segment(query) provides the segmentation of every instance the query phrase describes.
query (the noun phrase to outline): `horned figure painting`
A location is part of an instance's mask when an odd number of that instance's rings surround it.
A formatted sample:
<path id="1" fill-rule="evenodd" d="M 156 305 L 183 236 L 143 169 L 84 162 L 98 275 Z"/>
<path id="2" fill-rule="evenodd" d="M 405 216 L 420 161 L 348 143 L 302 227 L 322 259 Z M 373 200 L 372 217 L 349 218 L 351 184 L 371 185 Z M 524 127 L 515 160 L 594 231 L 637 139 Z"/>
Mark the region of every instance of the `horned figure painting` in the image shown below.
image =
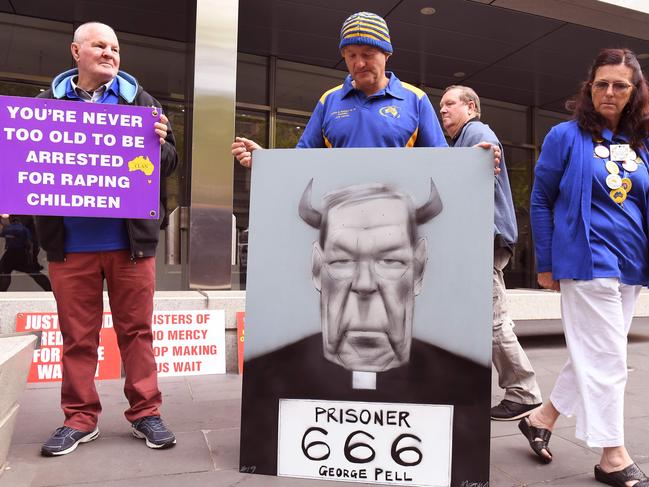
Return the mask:
<path id="1" fill-rule="evenodd" d="M 448 217 L 447 212 L 458 214 L 457 204 L 451 192 L 448 203 L 428 171 L 425 188 L 416 199 L 398 186 L 383 181 L 324 185 L 334 189 L 315 199 L 314 188 L 324 176 L 308 176 L 290 190 L 290 201 L 258 201 L 258 227 L 265 233 L 251 236 L 273 249 L 258 265 L 258 277 L 267 278 L 268 261 L 281 254 L 274 276 L 301 289 L 309 286 L 307 275 L 317 292 L 313 301 L 303 300 L 288 306 L 270 280 L 264 287 L 250 288 L 249 304 L 251 316 L 257 317 L 245 339 L 277 337 L 288 329 L 305 331 L 281 337 L 281 344 L 245 356 L 243 384 L 240 463 L 242 471 L 274 475 L 298 475 L 299 464 L 315 470 L 314 478 L 323 478 L 319 469 L 333 465 L 355 465 L 332 460 L 336 449 L 332 423 L 319 426 L 314 415 L 286 416 L 280 411 L 295 399 L 304 407 L 331 411 L 331 405 L 344 403 L 357 411 L 375 404 L 407 416 L 414 405 L 451 408 L 449 432 L 453 439 L 445 443 L 440 439 L 437 452 L 436 426 L 419 420 L 403 428 L 421 450 L 425 459 L 446 457 L 449 484 L 417 484 L 461 486 L 463 481 L 488 481 L 490 370 L 484 362 L 472 360 L 470 353 L 458 354 L 426 338 L 448 318 L 436 310 L 434 303 L 446 298 L 426 292 L 428 279 L 438 280 L 446 278 L 431 270 L 451 256 L 430 252 L 438 235 L 441 239 L 459 219 Z M 290 252 L 285 246 L 289 239 L 266 224 L 271 209 L 282 207 L 284 221 L 290 221 Z M 331 449 L 331 456 L 305 459 L 304 448 L 324 440 Z M 314 308 L 309 322 L 297 321 L 297 316 L 307 316 L 301 310 L 319 305 L 319 325 Z M 317 423 L 321 436 L 304 438 L 305 430 Z M 283 322 L 271 330 L 271 312 L 279 313 Z M 254 308 L 254 296 L 264 296 L 265 308 Z M 376 436 L 375 449 L 390 452 L 390 445 L 380 445 Z M 417 299 L 427 311 L 414 314 Z M 358 424 L 340 426 L 358 434 Z M 478 225 L 489 239 L 490 224 Z M 377 457 L 376 469 L 390 468 Z M 299 255 L 300 266 L 286 265 Z M 278 448 L 287 437 L 289 451 Z M 306 253 L 310 241 L 310 270 Z M 485 190 L 485 199 L 494 197 Z M 455 286 L 454 275 L 449 282 Z"/>
<path id="2" fill-rule="evenodd" d="M 309 225 L 319 231 L 319 240 L 313 243 L 312 264 L 312 280 L 320 295 L 320 308 L 324 358 L 351 371 L 380 372 L 404 365 L 409 361 L 415 296 L 420 293 L 427 262 L 427 240 L 418 236 L 418 225 L 428 222 L 442 211 L 443 205 L 434 183 L 431 178 L 429 199 L 422 206 L 415 208 L 411 197 L 382 184 L 374 183 L 344 187 L 324 195 L 322 211 L 312 207 L 311 196 L 313 179 L 308 184 L 299 203 L 299 215 Z"/>

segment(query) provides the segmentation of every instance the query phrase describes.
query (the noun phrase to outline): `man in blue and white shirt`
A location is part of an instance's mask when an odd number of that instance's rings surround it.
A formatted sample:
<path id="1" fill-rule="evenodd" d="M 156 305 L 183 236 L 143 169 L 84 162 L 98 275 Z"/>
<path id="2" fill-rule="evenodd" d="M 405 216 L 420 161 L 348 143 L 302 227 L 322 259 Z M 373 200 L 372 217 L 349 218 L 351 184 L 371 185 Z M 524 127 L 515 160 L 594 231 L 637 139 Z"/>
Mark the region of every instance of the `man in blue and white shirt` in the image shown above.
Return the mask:
<path id="1" fill-rule="evenodd" d="M 414 86 L 400 81 L 393 72 L 386 72 L 386 64 L 393 51 L 387 24 L 381 16 L 367 12 L 358 12 L 348 17 L 343 23 L 339 47 L 349 73 L 343 84 L 330 89 L 322 95 L 298 143 L 296 148 L 401 147 L 447 147 L 439 121 L 425 92 Z M 261 148 L 256 142 L 238 136 L 232 146 L 232 153 L 243 166 L 250 167 L 252 160 L 252 151 Z M 500 155 L 500 148 L 481 142 L 480 147 L 493 149 L 497 173 Z"/>

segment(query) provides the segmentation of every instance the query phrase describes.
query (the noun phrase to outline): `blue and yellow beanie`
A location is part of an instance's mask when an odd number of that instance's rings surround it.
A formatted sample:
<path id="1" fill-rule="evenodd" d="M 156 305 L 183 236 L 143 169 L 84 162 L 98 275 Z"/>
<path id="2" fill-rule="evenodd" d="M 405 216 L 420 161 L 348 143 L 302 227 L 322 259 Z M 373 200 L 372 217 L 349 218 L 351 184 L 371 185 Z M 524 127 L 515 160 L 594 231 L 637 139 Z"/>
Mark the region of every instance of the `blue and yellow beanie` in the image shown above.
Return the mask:
<path id="1" fill-rule="evenodd" d="M 388 27 L 384 19 L 376 14 L 365 12 L 358 12 L 348 17 L 344 22 L 341 29 L 341 39 L 339 47 L 341 50 L 344 46 L 351 45 L 367 45 L 379 48 L 389 54 L 393 53 Z"/>

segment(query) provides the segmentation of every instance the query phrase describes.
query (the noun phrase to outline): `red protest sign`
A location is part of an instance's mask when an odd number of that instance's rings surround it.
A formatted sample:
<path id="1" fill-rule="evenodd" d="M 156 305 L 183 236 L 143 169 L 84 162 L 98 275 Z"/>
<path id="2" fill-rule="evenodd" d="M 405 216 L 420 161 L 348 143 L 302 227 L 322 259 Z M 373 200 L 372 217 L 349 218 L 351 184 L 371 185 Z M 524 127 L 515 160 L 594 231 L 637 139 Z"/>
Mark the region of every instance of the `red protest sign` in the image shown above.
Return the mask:
<path id="1" fill-rule="evenodd" d="M 237 339 L 238 361 L 238 366 L 239 374 L 243 374 L 244 352 L 245 324 L 245 312 L 236 312 L 237 330 Z"/>
<path id="2" fill-rule="evenodd" d="M 35 350 L 27 382 L 54 382 L 62 380 L 62 366 L 61 361 L 63 341 L 59 327 L 58 315 L 54 313 L 17 313 L 16 318 L 16 331 L 41 331 L 41 337 L 40 347 Z M 110 313 L 104 313 L 98 351 L 98 364 L 95 378 L 100 380 L 120 378 L 121 370 L 120 355 Z"/>

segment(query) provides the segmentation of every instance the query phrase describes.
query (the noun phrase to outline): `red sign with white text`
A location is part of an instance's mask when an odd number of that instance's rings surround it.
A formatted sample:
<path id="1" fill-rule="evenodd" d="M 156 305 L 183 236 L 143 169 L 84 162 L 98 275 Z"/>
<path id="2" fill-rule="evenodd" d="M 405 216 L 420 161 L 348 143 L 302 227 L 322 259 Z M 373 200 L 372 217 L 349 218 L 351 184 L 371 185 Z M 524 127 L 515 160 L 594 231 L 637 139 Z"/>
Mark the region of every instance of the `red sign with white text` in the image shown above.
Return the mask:
<path id="1" fill-rule="evenodd" d="M 239 375 L 243 373 L 244 354 L 245 322 L 245 312 L 236 312 L 237 330 L 237 339 L 238 361 L 238 367 Z"/>
<path id="2" fill-rule="evenodd" d="M 212 374 L 226 373 L 225 354 L 225 310 L 204 310 L 200 311 L 192 310 L 186 311 L 174 310 L 172 311 L 155 311 L 153 315 L 152 331 L 153 335 L 153 349 L 159 377 Z"/>
<path id="3" fill-rule="evenodd" d="M 154 311 L 152 319 L 153 351 L 160 377 L 171 376 L 225 373 L 225 310 L 184 311 L 174 310 L 172 311 Z M 62 381 L 62 368 L 61 359 L 63 342 L 56 313 L 18 313 L 16 319 L 16 331 L 42 331 L 40 348 L 34 351 L 33 361 L 28 378 L 28 382 L 47 382 Z M 98 350 L 98 364 L 95 379 L 115 379 L 121 377 L 121 360 L 111 313 L 104 313 Z"/>
<path id="4" fill-rule="evenodd" d="M 63 342 L 59 326 L 58 315 L 54 313 L 17 313 L 16 318 L 16 331 L 41 331 L 41 337 L 40 348 L 34 350 L 32 365 L 28 377 L 28 382 L 53 382 L 62 380 L 62 368 L 61 359 Z M 100 380 L 121 378 L 121 370 L 120 355 L 110 313 L 104 313 L 98 350 L 98 363 L 95 378 Z"/>

